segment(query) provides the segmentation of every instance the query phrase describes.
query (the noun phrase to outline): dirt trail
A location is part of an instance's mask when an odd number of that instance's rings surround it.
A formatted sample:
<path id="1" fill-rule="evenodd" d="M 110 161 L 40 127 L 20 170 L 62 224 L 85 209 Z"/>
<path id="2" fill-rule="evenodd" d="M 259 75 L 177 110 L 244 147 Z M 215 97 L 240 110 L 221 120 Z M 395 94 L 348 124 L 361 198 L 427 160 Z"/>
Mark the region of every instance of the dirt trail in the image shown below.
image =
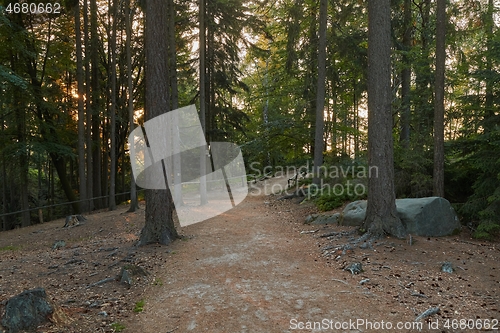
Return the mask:
<path id="1" fill-rule="evenodd" d="M 372 307 L 367 313 L 364 301 L 377 296 L 363 290 L 358 282 L 362 279 L 342 271 L 339 276 L 333 276 L 332 271 L 319 256 L 317 247 L 306 234 L 301 234 L 292 221 L 303 207 L 298 205 L 283 205 L 283 211 L 277 211 L 272 205 L 271 198 L 265 195 L 249 195 L 245 201 L 232 210 L 210 220 L 180 229 L 180 233 L 187 236 L 189 240 L 176 242 L 166 250 L 172 254 L 155 278 L 159 283 L 150 287 L 143 296 L 146 304 L 143 312 L 128 319 L 125 332 L 256 332 L 291 332 L 298 322 L 319 322 L 323 320 L 346 321 L 359 319 L 392 321 L 403 320 L 404 315 L 382 311 Z M 345 279 L 344 283 L 335 279 Z M 283 184 L 284 178 L 277 181 Z"/>
<path id="2" fill-rule="evenodd" d="M 342 332 L 498 332 L 500 328 L 500 272 L 498 243 L 474 240 L 466 227 L 460 235 L 439 238 L 414 236 L 411 241 L 387 238 L 374 242 L 372 247 L 361 245 L 342 254 L 340 247 L 357 237 L 352 228 L 333 225 L 304 225 L 304 218 L 317 210 L 312 203 L 298 205 L 296 199 L 277 200 L 278 196 L 268 194 L 286 186 L 287 177 L 266 180 L 267 190 L 262 187 L 263 182 L 237 207 L 219 216 L 178 230 L 184 238 L 168 246 L 151 245 L 142 247 L 136 246 L 144 221 L 144 208 L 129 214 L 125 205 L 112 212 L 104 211 L 89 215 L 86 222 L 74 228 L 63 228 L 64 219 L 0 233 L 0 316 L 8 299 L 24 290 L 43 287 L 52 303 L 57 306 L 56 316 L 39 328 L 37 332 L 53 333 L 124 332 L 136 333 L 199 332 L 221 333 Z M 152 274 L 136 278 L 130 286 L 117 280 L 122 268 L 131 264 L 136 265 Z M 415 326 L 414 318 L 430 308 L 440 308 L 439 313 L 421 320 L 422 330 Z M 362 263 L 363 271 L 358 276 L 342 270 L 352 262 Z M 454 269 L 452 273 L 441 271 L 441 265 L 447 261 Z M 133 312 L 141 299 L 145 301 L 144 312 Z M 410 328 L 397 328 L 398 323 L 407 324 Z"/>

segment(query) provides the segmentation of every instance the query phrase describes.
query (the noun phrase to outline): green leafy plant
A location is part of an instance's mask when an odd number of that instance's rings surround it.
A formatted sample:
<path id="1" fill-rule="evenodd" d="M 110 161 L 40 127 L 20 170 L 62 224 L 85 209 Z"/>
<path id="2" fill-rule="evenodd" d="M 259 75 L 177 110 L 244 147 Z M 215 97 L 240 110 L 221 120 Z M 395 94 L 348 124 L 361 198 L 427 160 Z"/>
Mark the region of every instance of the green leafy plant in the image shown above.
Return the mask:
<path id="1" fill-rule="evenodd" d="M 316 204 L 320 211 L 329 211 L 342 206 L 344 200 L 343 196 L 338 196 L 334 194 L 325 194 L 316 199 Z"/>
<path id="2" fill-rule="evenodd" d="M 139 313 L 144 311 L 144 309 L 145 301 L 143 300 L 139 300 L 141 301 L 137 301 L 133 310 L 134 312 Z"/>
<path id="3" fill-rule="evenodd" d="M 500 225 L 497 223 L 489 222 L 485 221 L 481 223 L 480 223 L 477 228 L 473 235 L 475 237 L 473 238 L 482 239 L 493 240 L 495 237 L 500 235 Z"/>
<path id="4" fill-rule="evenodd" d="M 122 324 L 118 322 L 115 322 L 110 325 L 111 327 L 114 331 L 115 332 L 119 332 L 123 331 L 126 327 Z"/>
<path id="5" fill-rule="evenodd" d="M 337 194 L 333 191 L 325 191 L 317 197 L 316 196 L 315 202 L 317 206 L 320 211 L 329 211 L 342 206 L 345 202 L 350 201 L 360 200 L 366 198 L 366 192 L 358 196 L 352 189 L 352 185 L 349 190 L 347 190 L 349 186 L 347 184 L 343 184 L 343 189 L 346 189 Z"/>
<path id="6" fill-rule="evenodd" d="M 0 251 L 15 251 L 20 249 L 22 247 L 18 246 L 8 245 L 9 246 L 0 247 Z"/>

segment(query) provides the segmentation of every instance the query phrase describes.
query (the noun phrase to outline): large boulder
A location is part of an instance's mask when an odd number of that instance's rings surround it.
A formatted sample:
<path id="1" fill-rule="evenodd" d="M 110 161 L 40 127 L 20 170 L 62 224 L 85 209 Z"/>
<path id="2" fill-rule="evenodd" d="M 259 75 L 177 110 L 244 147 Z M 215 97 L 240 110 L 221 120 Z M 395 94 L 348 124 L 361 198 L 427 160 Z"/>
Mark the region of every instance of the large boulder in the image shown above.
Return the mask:
<path id="1" fill-rule="evenodd" d="M 425 198 L 419 198 L 397 199 L 396 204 L 398 215 L 409 234 L 424 236 L 445 236 L 453 233 L 461 228 L 460 222 L 454 210 L 446 199 L 439 197 L 429 197 Z M 367 203 L 364 199 L 363 201 L 356 201 L 351 203 L 346 206 L 342 214 L 340 224 L 352 226 L 361 226 L 366 216 L 366 209 Z"/>
<path id="2" fill-rule="evenodd" d="M 456 213 L 447 200 L 441 197 L 426 197 L 428 198 L 408 199 L 400 199 L 396 200 L 396 205 L 399 216 L 405 226 L 408 233 L 423 236 L 444 236 L 449 235 L 461 229 L 461 224 Z"/>
<path id="3" fill-rule="evenodd" d="M 348 226 L 361 226 L 366 216 L 367 202 L 366 200 L 359 200 L 350 203 L 345 207 L 341 215 L 340 224 Z"/>
<path id="4" fill-rule="evenodd" d="M 35 289 L 25 291 L 20 294 L 9 299 L 5 306 L 5 313 L 1 322 L 7 333 L 16 333 L 23 330 L 34 330 L 39 325 L 46 321 L 49 315 L 53 313 L 54 310 L 47 300 L 46 291 L 42 288 L 37 288 Z"/>

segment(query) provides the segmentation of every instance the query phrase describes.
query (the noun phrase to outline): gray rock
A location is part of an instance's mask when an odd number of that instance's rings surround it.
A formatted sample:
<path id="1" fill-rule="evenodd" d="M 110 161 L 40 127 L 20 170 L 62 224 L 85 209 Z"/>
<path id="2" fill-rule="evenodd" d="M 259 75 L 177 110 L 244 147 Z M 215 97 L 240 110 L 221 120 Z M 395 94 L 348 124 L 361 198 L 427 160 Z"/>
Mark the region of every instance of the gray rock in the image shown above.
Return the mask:
<path id="1" fill-rule="evenodd" d="M 432 236 L 436 237 L 449 235 L 461 229 L 461 224 L 454 210 L 446 199 L 439 197 L 426 197 L 428 198 L 408 199 L 397 199 L 396 203 L 398 214 L 406 228 L 408 233 L 423 236 Z"/>
<path id="2" fill-rule="evenodd" d="M 350 271 L 352 275 L 357 274 L 363 272 L 362 265 L 362 264 L 358 262 L 355 262 L 350 264 L 343 269 L 346 271 Z"/>
<path id="3" fill-rule="evenodd" d="M 363 285 L 371 281 L 370 280 L 370 279 L 367 278 L 362 280 L 358 283 L 361 285 Z"/>
<path id="4" fill-rule="evenodd" d="M 2 319 L 2 326 L 6 329 L 6 333 L 16 333 L 22 330 L 31 330 L 36 329 L 36 327 L 46 321 L 48 316 L 53 313 L 54 310 L 47 300 L 46 291 L 42 288 L 37 288 L 35 289 L 25 291 L 18 295 L 13 297 L 7 301 L 5 308 L 5 313 Z"/>
<path id="5" fill-rule="evenodd" d="M 344 208 L 340 222 L 341 225 L 352 226 L 361 226 L 366 216 L 367 200 L 359 200 L 350 203 Z"/>
<path id="6" fill-rule="evenodd" d="M 148 272 L 142 268 L 136 265 L 129 264 L 122 267 L 122 268 L 120 273 L 117 278 L 120 282 L 126 284 L 129 288 L 133 283 L 135 278 L 138 277 L 144 277 L 150 274 Z"/>
<path id="7" fill-rule="evenodd" d="M 120 282 L 125 284 L 130 287 L 132 285 L 133 281 L 128 270 L 127 269 L 123 269 L 121 272 Z"/>
<path id="8" fill-rule="evenodd" d="M 338 224 L 338 222 L 340 218 L 340 213 L 336 213 L 332 215 L 320 215 L 315 218 L 310 224 L 315 225 L 321 225 L 334 224 Z"/>
<path id="9" fill-rule="evenodd" d="M 454 269 L 451 263 L 449 262 L 444 262 L 441 267 L 441 271 L 449 273 L 453 273 L 454 271 Z"/>
<path id="10" fill-rule="evenodd" d="M 408 233 L 413 235 L 439 237 L 452 234 L 460 229 L 461 225 L 457 215 L 454 210 L 446 199 L 439 197 L 429 197 L 425 198 L 396 199 L 396 206 L 398 215 L 402 221 Z M 366 200 L 352 202 L 346 206 L 341 216 L 340 225 L 361 226 L 366 216 L 366 210 L 367 202 Z"/>
<path id="11" fill-rule="evenodd" d="M 64 240 L 58 240 L 57 241 L 56 240 L 51 248 L 55 250 L 66 246 L 66 244 Z"/>
<path id="12" fill-rule="evenodd" d="M 319 215 L 320 214 L 312 214 L 307 216 L 304 223 L 307 224 L 309 224 L 313 222 Z"/>

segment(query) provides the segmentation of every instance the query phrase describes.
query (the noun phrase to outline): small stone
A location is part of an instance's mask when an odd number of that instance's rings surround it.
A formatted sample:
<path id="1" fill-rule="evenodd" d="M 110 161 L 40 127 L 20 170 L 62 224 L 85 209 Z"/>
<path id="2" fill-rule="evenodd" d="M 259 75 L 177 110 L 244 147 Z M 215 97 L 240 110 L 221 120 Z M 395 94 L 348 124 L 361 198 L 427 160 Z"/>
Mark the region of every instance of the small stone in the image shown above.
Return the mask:
<path id="1" fill-rule="evenodd" d="M 58 240 L 53 244 L 52 249 L 54 249 L 55 250 L 66 246 L 66 244 L 64 240 Z"/>
<path id="2" fill-rule="evenodd" d="M 360 249 L 373 249 L 373 248 L 370 242 L 366 242 L 360 245 L 359 246 Z"/>
<path id="3" fill-rule="evenodd" d="M 363 272 L 362 265 L 362 264 L 358 262 L 355 262 L 350 264 L 343 269 L 346 271 L 350 271 L 352 275 L 353 274 L 358 274 L 362 272 Z"/>
<path id="4" fill-rule="evenodd" d="M 133 281 L 132 280 L 129 274 L 128 270 L 124 269 L 125 270 L 122 270 L 120 281 L 121 283 L 125 283 L 129 288 L 131 286 Z"/>
<path id="5" fill-rule="evenodd" d="M 454 271 L 454 269 L 451 263 L 449 262 L 444 262 L 441 267 L 441 271 L 449 273 L 453 273 Z"/>
<path id="6" fill-rule="evenodd" d="M 318 214 L 311 214 L 313 215 L 308 215 L 306 218 L 304 223 L 307 224 L 309 224 L 313 222 L 318 216 Z"/>
<path id="7" fill-rule="evenodd" d="M 360 285 L 363 285 L 369 282 L 371 280 L 367 278 L 368 279 L 364 279 L 359 282 Z"/>

